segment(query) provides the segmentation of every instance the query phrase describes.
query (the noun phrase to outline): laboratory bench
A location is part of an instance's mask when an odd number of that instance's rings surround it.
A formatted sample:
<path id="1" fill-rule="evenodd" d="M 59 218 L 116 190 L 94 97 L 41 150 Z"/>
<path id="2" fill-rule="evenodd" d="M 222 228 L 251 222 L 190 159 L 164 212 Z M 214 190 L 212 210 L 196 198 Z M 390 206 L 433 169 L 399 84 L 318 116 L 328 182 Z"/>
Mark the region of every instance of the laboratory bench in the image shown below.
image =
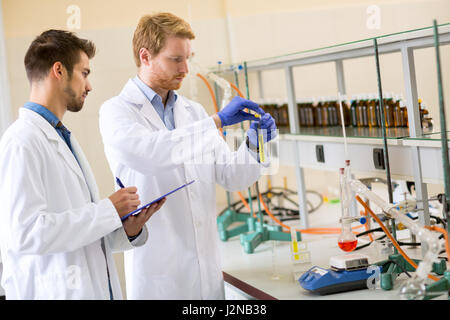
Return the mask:
<path id="1" fill-rule="evenodd" d="M 394 288 L 388 291 L 381 289 L 378 283 L 376 289 L 365 289 L 325 295 L 314 294 L 302 288 L 300 284 L 294 279 L 290 248 L 290 242 L 267 241 L 258 246 L 252 254 L 246 254 L 237 236 L 226 241 L 220 243 L 220 249 L 225 283 L 226 299 L 270 300 L 274 299 L 281 300 L 400 300 L 399 291 L 402 283 L 409 278 L 403 273 L 394 282 Z M 330 268 L 329 261 L 331 256 L 343 255 L 347 253 L 340 250 L 337 244 L 338 234 L 324 235 L 302 234 L 302 241 L 306 242 L 310 253 L 310 263 L 306 263 L 302 268 L 302 272 L 316 266 L 326 269 Z M 329 227 L 340 227 L 338 221 L 340 214 L 340 204 L 334 204 L 324 203 L 318 210 L 309 216 L 312 228 Z M 382 254 L 375 242 L 370 245 L 354 252 L 369 256 L 369 265 L 387 259 L 387 255 Z M 416 248 L 401 246 L 411 258 L 421 259 L 421 247 Z M 397 239 L 406 242 L 410 241 L 409 229 L 397 231 Z M 359 238 L 358 245 L 359 246 L 369 241 Z M 365 231 L 364 226 L 357 231 Z M 439 297 L 436 299 L 443 299 L 447 297 Z M 450 266 L 447 262 L 447 270 Z"/>

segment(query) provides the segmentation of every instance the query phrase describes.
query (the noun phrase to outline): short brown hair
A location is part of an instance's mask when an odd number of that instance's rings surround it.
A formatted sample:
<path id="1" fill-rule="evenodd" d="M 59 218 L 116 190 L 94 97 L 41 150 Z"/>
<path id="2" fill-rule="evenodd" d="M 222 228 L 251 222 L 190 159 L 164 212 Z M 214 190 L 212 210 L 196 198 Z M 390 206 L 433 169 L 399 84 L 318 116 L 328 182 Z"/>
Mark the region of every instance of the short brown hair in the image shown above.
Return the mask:
<path id="1" fill-rule="evenodd" d="M 55 62 L 60 62 L 67 70 L 70 78 L 72 76 L 73 68 L 75 64 L 79 62 L 81 51 L 85 52 L 90 60 L 95 54 L 95 45 L 89 40 L 79 38 L 72 32 L 52 29 L 44 32 L 35 38 L 28 49 L 24 60 L 27 76 L 30 82 L 41 80 L 47 76 L 50 69 Z"/>
<path id="2" fill-rule="evenodd" d="M 189 24 L 182 19 L 170 13 L 158 13 L 150 15 L 146 15 L 141 18 L 134 33 L 133 42 L 133 49 L 134 57 L 137 67 L 141 66 L 139 52 L 141 48 L 145 48 L 149 51 L 151 55 L 157 55 L 164 46 L 167 38 L 170 36 L 175 36 L 192 40 L 195 36 Z"/>

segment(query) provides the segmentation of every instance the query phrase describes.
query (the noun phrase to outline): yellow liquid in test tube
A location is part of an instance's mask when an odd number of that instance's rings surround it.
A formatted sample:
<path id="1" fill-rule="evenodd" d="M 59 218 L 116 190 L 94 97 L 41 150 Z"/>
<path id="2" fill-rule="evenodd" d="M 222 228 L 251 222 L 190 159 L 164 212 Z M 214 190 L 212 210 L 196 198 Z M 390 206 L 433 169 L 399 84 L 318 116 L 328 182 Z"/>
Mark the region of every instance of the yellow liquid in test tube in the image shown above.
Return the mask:
<path id="1" fill-rule="evenodd" d="M 264 142 L 263 135 L 264 134 L 260 133 L 258 135 L 259 146 L 259 150 L 260 162 L 264 163 L 265 162 L 264 151 Z M 261 115 L 259 114 L 254 114 L 255 117 L 261 119 Z M 258 131 L 260 131 L 259 129 Z"/>

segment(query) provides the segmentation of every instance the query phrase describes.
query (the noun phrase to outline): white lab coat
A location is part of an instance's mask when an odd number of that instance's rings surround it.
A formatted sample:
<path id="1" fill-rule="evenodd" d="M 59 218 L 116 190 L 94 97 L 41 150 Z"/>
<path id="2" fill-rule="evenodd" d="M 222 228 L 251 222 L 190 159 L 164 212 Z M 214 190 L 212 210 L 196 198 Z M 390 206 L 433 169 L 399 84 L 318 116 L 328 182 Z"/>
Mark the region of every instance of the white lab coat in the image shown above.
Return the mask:
<path id="1" fill-rule="evenodd" d="M 88 163 L 79 145 L 72 135 L 71 143 L 80 165 L 64 141 L 47 121 L 34 111 L 20 108 L 18 120 L 13 123 L 3 135 L 0 145 L 0 245 L 3 264 L 2 286 L 6 289 L 6 299 L 109 299 L 106 259 L 101 245 L 104 240 L 107 261 L 114 299 L 122 299 L 120 286 L 111 250 L 125 250 L 144 243 L 148 234 L 146 230 L 131 244 L 128 240 L 120 219 L 112 203 L 108 198 L 100 200 L 96 183 Z"/>
<path id="2" fill-rule="evenodd" d="M 223 277 L 218 249 L 218 235 L 216 221 L 216 183 L 230 191 L 244 190 L 259 178 L 262 167 L 250 154 L 244 142 L 237 152 L 232 152 L 221 136 L 212 119 L 207 114 L 202 106 L 179 95 L 174 108 L 175 130 L 168 130 L 152 105 L 131 79 L 119 95 L 105 102 L 100 109 L 100 129 L 105 147 L 105 152 L 114 176 L 119 177 L 125 185 L 136 185 L 143 202 L 150 201 L 186 182 L 196 180 L 193 184 L 169 196 L 160 211 L 147 222 L 149 240 L 144 246 L 125 252 L 125 266 L 127 293 L 128 299 L 224 299 Z"/>

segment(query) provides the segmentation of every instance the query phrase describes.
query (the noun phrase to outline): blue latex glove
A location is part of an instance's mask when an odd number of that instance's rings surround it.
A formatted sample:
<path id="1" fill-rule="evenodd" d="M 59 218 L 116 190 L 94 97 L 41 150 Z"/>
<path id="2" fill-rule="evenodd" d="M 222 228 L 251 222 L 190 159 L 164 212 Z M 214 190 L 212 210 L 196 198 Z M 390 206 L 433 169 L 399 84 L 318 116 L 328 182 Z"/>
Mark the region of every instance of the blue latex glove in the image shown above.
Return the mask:
<path id="1" fill-rule="evenodd" d="M 255 103 L 249 100 L 244 99 L 240 97 L 234 97 L 230 103 L 217 113 L 222 123 L 222 127 L 232 125 L 247 120 L 256 120 L 258 119 L 251 114 L 243 111 L 243 109 L 247 108 L 256 112 L 262 115 L 264 114 L 264 111 Z"/>
<path id="2" fill-rule="evenodd" d="M 249 129 L 248 128 L 247 134 L 250 143 L 254 146 L 258 147 L 258 137 L 259 131 L 256 130 L 261 130 L 263 135 L 264 143 L 268 142 L 275 138 L 277 134 L 275 121 L 269 113 L 266 113 L 261 117 L 261 121 L 257 120 L 252 122 Z M 258 127 L 259 121 L 261 125 L 260 129 Z"/>

